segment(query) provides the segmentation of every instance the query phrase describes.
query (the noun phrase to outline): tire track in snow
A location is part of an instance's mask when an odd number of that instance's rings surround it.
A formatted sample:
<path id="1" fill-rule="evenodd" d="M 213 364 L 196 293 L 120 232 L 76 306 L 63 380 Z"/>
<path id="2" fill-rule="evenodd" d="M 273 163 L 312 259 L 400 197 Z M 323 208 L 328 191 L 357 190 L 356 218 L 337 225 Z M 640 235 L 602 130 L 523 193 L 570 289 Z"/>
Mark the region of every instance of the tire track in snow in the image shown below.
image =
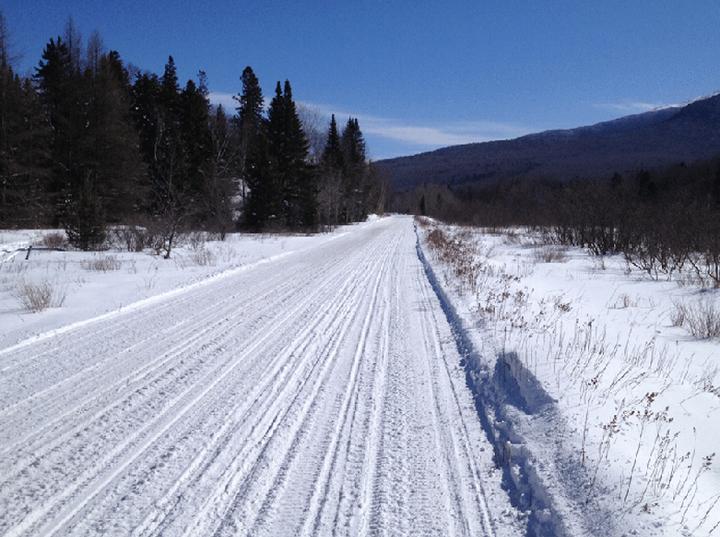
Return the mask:
<path id="1" fill-rule="evenodd" d="M 251 487 L 258 482 L 268 482 L 270 479 L 262 479 L 254 474 L 263 468 L 264 459 L 271 457 L 263 452 L 262 456 L 253 467 L 253 471 L 243 483 L 241 490 L 236 496 L 232 504 L 220 518 L 223 519 L 215 532 L 216 536 L 229 532 L 240 531 L 247 526 L 247 531 L 253 534 L 250 529 L 252 519 L 257 520 L 265 515 L 264 505 L 279 493 L 284 484 L 289 465 L 293 462 L 300 442 L 309 428 L 308 422 L 315 423 L 314 414 L 318 407 L 316 403 L 318 394 L 322 391 L 330 373 L 336 376 L 335 369 L 339 361 L 335 355 L 346 334 L 348 328 L 352 325 L 357 313 L 355 306 L 354 311 L 349 311 L 333 338 L 333 343 L 326 359 L 328 364 L 332 369 L 325 368 L 328 373 L 321 377 L 303 405 L 296 422 L 290 426 L 290 441 L 279 445 L 277 450 L 282 460 L 274 477 L 270 486 L 270 493 L 266 487 L 259 491 L 249 490 L 244 487 Z M 373 275 L 373 271 L 368 270 L 359 291 L 362 295 Z M 259 502 L 252 500 L 257 496 L 264 499 L 257 509 L 246 510 Z M 242 528 L 237 527 L 238 522 L 246 521 Z M 235 512 L 239 507 L 243 508 L 240 513 Z M 295 491 L 292 497 L 298 496 L 298 491 Z M 270 442 L 265 445 L 271 447 Z"/>
<path id="2" fill-rule="evenodd" d="M 103 417 L 103 421 L 110 421 L 106 414 L 110 410 L 125 412 L 131 409 L 126 399 L 113 398 L 118 386 L 131 387 L 132 382 L 128 382 L 129 377 L 138 376 L 133 382 L 145 381 L 140 386 L 134 387 L 131 396 L 141 393 L 152 383 L 156 391 L 161 390 L 159 377 L 143 377 L 142 373 L 148 374 L 157 371 L 166 377 L 172 373 L 165 381 L 165 385 L 178 381 L 183 371 L 192 372 L 197 363 L 188 360 L 188 354 L 195 353 L 202 356 L 191 343 L 202 342 L 202 336 L 215 341 L 217 346 L 223 346 L 232 333 L 225 334 L 221 339 L 219 333 L 224 331 L 222 327 L 210 322 L 208 327 L 198 330 L 177 334 L 180 343 L 165 354 L 160 354 L 160 364 L 157 360 L 149 362 L 156 367 L 143 366 L 138 370 L 131 370 L 131 373 L 113 384 L 102 393 L 90 394 L 90 402 L 96 401 L 106 394 L 110 397 L 107 405 L 103 406 L 89 417 L 77 416 L 70 423 L 74 427 L 63 432 L 52 428 L 51 435 L 54 441 L 48 442 L 46 429 L 84 405 L 89 404 L 87 400 L 81 401 L 79 405 L 68 410 L 65 404 L 63 415 L 49 422 L 37 432 L 39 447 L 27 443 L 27 438 L 20 438 L 15 444 L 22 442 L 26 445 L 17 453 L 26 455 L 24 459 L 13 459 L 9 464 L 14 467 L 21 468 L 29 464 L 28 458 L 36 460 L 67 439 L 87 427 L 87 423 Z M 172 363 L 183 357 L 182 369 Z M 224 318 L 226 313 L 221 310 L 217 316 Z M 9 428 L 17 437 L 17 428 Z M 173 365 L 166 369 L 159 369 L 164 365 Z M 237 309 L 237 305 L 231 305 L 231 309 Z M 267 296 L 262 296 L 259 300 L 265 300 Z M 7 476 L 9 480 L 14 476 Z M 4 487 L 0 483 L 0 490 Z M 79 442 L 84 441 L 78 437 Z"/>
<path id="3" fill-rule="evenodd" d="M 89 370 L 98 369 L 97 374 L 81 381 L 79 386 L 70 386 L 65 393 L 52 393 L 64 380 L 14 404 L 15 407 L 22 405 L 31 405 L 32 414 L 41 414 L 45 419 L 53 414 L 53 410 L 59 413 L 56 417 L 45 422 L 42 429 L 33 429 L 32 434 L 42 438 L 48 428 L 76 413 L 85 406 L 100 400 L 103 396 L 111 398 L 110 403 L 102 409 L 106 410 L 113 403 L 117 403 L 114 394 L 122 387 L 128 388 L 135 383 L 145 382 L 135 389 L 139 389 L 152 382 L 157 382 L 157 378 L 149 376 L 154 372 L 167 373 L 161 368 L 193 350 L 192 343 L 202 342 L 202 337 L 215 338 L 231 320 L 226 316 L 238 307 L 234 296 L 220 303 L 224 309 L 214 311 L 213 319 L 206 327 L 199 329 L 195 326 L 189 325 L 180 333 L 169 328 L 165 333 L 172 334 L 179 343 L 164 351 L 160 350 L 168 345 L 162 338 L 162 334 L 150 337 L 115 354 L 110 354 L 106 362 L 120 361 L 129 352 L 140 347 L 150 341 L 156 343 L 144 352 L 158 357 L 147 361 L 138 368 L 132 368 L 132 361 L 119 367 L 120 374 L 113 370 L 101 370 L 96 363 L 72 376 L 78 376 Z M 284 291 L 293 290 L 293 283 L 287 282 L 278 288 L 276 293 L 272 288 L 249 302 L 247 306 L 257 306 L 262 315 L 276 308 L 292 294 Z M 9 427 L 13 432 L 14 443 L 9 442 L 10 438 L 2 438 L 5 445 L 0 449 L 0 456 L 20 444 L 28 447 L 29 437 L 18 437 L 19 424 Z M 77 401 L 79 388 L 87 384 L 88 397 Z M 45 407 L 34 402 L 35 398 L 46 393 L 48 400 Z M 112 384 L 103 386 L 101 380 L 111 376 L 116 379 Z M 62 440 L 57 429 L 52 429 L 56 443 Z M 282 297 L 282 301 L 272 301 L 273 296 Z M 183 363 L 187 368 L 192 367 L 192 362 Z M 71 399 L 71 407 L 63 397 Z M 36 453 L 36 449 L 30 447 L 29 451 Z M 241 327 L 232 325 L 233 331 Z M 130 372 L 122 373 L 123 369 Z M 92 385 L 97 382 L 99 386 Z M 125 375 L 118 378 L 119 374 Z M 77 426 L 71 432 L 77 430 Z"/>
<path id="4" fill-rule="evenodd" d="M 435 313 L 437 307 L 432 307 L 430 303 L 432 299 L 429 290 L 429 285 L 424 275 L 418 272 L 418 286 L 422 290 L 423 310 L 423 331 L 426 336 L 430 334 L 430 344 L 436 358 L 435 363 L 428 363 L 431 369 L 440 370 L 440 374 L 431 375 L 436 386 L 435 390 L 442 392 L 438 387 L 442 378 L 449 390 L 444 390 L 445 395 L 451 395 L 452 403 L 457 410 L 457 421 L 454 427 L 445 427 L 444 437 L 453 439 L 451 443 L 455 456 L 447 455 L 449 459 L 459 459 L 466 463 L 472 482 L 474 494 L 474 506 L 468 505 L 467 496 L 458 496 L 461 505 L 465 512 L 474 512 L 475 505 L 480 515 L 480 527 L 475 527 L 468 524 L 465 528 L 466 534 L 475 535 L 481 530 L 486 535 L 494 535 L 494 529 L 489 516 L 486 495 L 481 483 L 470 444 L 468 428 L 464 419 L 464 413 L 468 411 L 470 400 L 464 407 L 460 403 L 453 378 L 446 358 L 448 353 L 443 349 L 442 338 L 438 331 L 438 319 Z M 473 518 L 465 515 L 464 520 L 470 522 Z M 442 420 L 443 426 L 450 420 Z M 442 366 L 436 362 L 441 362 Z"/>
<path id="5" fill-rule="evenodd" d="M 66 331 L 0 355 L 0 362 L 15 379 L 33 381 L 15 390 L 0 376 L 0 392 L 12 406 L 0 412 L 0 429 L 10 422 L 23 425 L 23 431 L 0 457 L 0 535 L 184 535 L 445 535 L 454 526 L 457 534 L 492 535 L 500 512 L 506 506 L 499 483 L 488 483 L 484 457 L 478 457 L 479 424 L 471 423 L 464 405 L 470 400 L 451 365 L 460 356 L 445 340 L 450 330 L 428 290 L 414 248 L 415 238 L 409 218 L 391 218 L 353 232 L 329 246 L 321 246 L 127 313 Z M 36 371 L 47 366 L 47 379 L 36 379 Z M 487 495 L 494 496 L 494 505 L 486 505 Z M 34 407 L 43 414 L 24 414 Z"/>
<path id="6" fill-rule="evenodd" d="M 330 495 L 333 471 L 338 459 L 340 444 L 346 424 L 349 423 L 346 445 L 351 441 L 351 429 L 355 414 L 349 414 L 349 407 L 358 396 L 358 384 L 361 359 L 364 355 L 373 317 L 379 289 L 385 274 L 386 265 L 384 262 L 379 271 L 373 287 L 371 299 L 364 317 L 360 336 L 352 362 L 350 381 L 351 386 L 342 402 L 340 412 L 340 421 L 334 432 L 330 445 L 326 452 L 320 478 L 322 486 L 315 486 L 315 492 L 310 501 L 310 505 L 304 526 L 301 535 L 318 535 L 322 521 L 321 520 L 326 501 Z M 358 410 L 355 406 L 354 411 Z"/>
<path id="7" fill-rule="evenodd" d="M 85 347 L 85 342 L 89 339 L 100 339 L 104 346 L 97 350 L 102 359 L 77 371 L 74 375 L 81 375 L 91 368 L 99 366 L 116 359 L 122 354 L 137 349 L 150 342 L 161 342 L 164 334 L 172 333 L 179 337 L 178 327 L 185 325 L 185 333 L 190 334 L 197 333 L 197 326 L 193 324 L 192 317 L 174 317 L 171 326 L 162 327 L 160 333 L 147 330 L 144 321 L 147 317 L 157 317 L 159 312 L 146 308 L 132 316 L 132 322 L 127 321 L 128 316 L 120 317 L 120 322 L 106 323 L 112 331 L 122 334 L 131 328 L 131 334 L 120 339 L 132 339 L 132 344 L 116 351 L 117 344 L 114 340 L 115 334 L 106 334 L 104 325 L 100 325 L 98 333 L 91 333 L 70 339 L 70 347 L 64 350 L 69 353 L 77 352 Z M 181 297 L 162 305 L 165 310 L 184 311 L 187 303 L 191 304 L 195 315 L 206 317 L 209 313 L 214 317 L 220 317 L 224 314 L 217 309 L 222 305 L 226 313 L 237 308 L 237 300 L 242 294 L 237 292 L 221 297 L 221 302 L 206 300 L 199 310 L 197 300 L 204 298 L 196 292 Z M 285 291 L 290 290 L 291 294 L 297 292 L 298 282 L 282 281 L 283 275 L 271 275 L 271 284 L 264 286 L 262 295 L 255 298 L 251 297 L 248 303 L 243 305 L 249 307 L 255 306 L 259 302 L 273 296 L 287 298 Z M 57 351 L 56 345 L 52 342 L 45 342 L 46 351 L 38 353 L 34 348 L 32 352 L 23 352 L 23 348 L 14 353 L 27 360 L 33 360 L 35 369 L 43 370 L 47 376 L 47 367 L 58 360 L 56 356 L 49 356 L 47 360 L 41 362 L 40 358 Z M 14 377 L 5 372 L 7 381 L 21 382 L 26 389 L 30 388 L 26 379 L 33 376 L 23 371 L 23 377 Z M 0 418 L 14 406 L 25 401 L 21 399 L 9 405 L 5 404 L 0 410 Z M 57 384 L 50 384 L 43 390 L 33 393 L 34 398 L 47 390 L 54 388 Z M 327 272 L 335 268 L 334 263 L 322 268 Z M 40 377 L 35 380 L 47 384 L 47 378 Z M 7 396 L 17 396 L 18 392 L 8 392 Z M 64 367 L 58 374 L 66 373 L 68 368 Z M 60 382 L 66 381 L 69 377 L 60 377 Z M 63 339 L 68 339 L 70 334 L 66 334 Z"/>
<path id="8" fill-rule="evenodd" d="M 338 307 L 325 310 L 320 318 L 316 321 L 312 336 L 316 336 L 318 332 L 326 334 L 333 328 L 318 327 L 319 324 L 328 322 L 335 323 L 349 315 L 352 299 L 356 294 L 358 274 L 351 273 L 339 294 L 345 298 L 338 303 Z M 253 470 L 261 463 L 256 462 L 251 470 L 239 472 L 239 468 L 233 466 L 220 477 L 214 491 L 206 495 L 205 506 L 201 511 L 200 520 L 206 516 L 212 506 L 218 511 L 218 504 L 227 503 L 222 501 L 223 491 L 230 488 L 228 482 L 240 475 L 251 475 Z M 262 448 L 273 439 L 274 431 L 264 430 L 252 443 L 248 437 L 238 439 L 237 442 Z M 255 453 L 252 457 L 247 453 L 242 452 L 235 457 L 233 463 L 237 462 L 238 467 L 246 459 L 261 461 L 260 457 Z M 298 385 L 292 397 L 293 401 L 311 378 L 309 374 Z M 271 408 L 277 408 L 284 399 L 280 394 L 274 394 L 273 399 L 267 398 L 271 403 Z M 253 431 L 261 426 L 259 425 L 270 411 L 265 409 L 259 419 L 252 426 Z M 147 527 L 153 524 L 146 522 L 135 534 L 140 535 L 147 533 Z M 202 522 L 196 521 L 194 532 L 199 532 L 205 526 Z M 276 425 L 279 421 L 276 413 L 272 418 L 271 426 Z M 285 388 L 293 384 L 284 379 L 280 384 Z M 168 521 L 163 521 L 162 525 L 157 526 L 162 531 L 167 527 Z M 319 360 L 315 360 L 312 364 L 310 374 L 314 371 Z M 351 293 L 346 291 L 349 284 L 355 284 Z M 184 511 L 176 504 L 171 507 L 177 511 Z M 295 368 L 296 364 L 291 364 L 290 368 Z M 153 523 L 158 524 L 157 520 Z"/>
<path id="9" fill-rule="evenodd" d="M 315 288 L 311 294 L 287 312 L 260 338 L 255 339 L 249 349 L 239 358 L 235 358 L 229 368 L 218 367 L 204 377 L 209 380 L 209 384 L 204 384 L 201 379 L 170 401 L 165 403 L 164 407 L 152 420 L 144 422 L 141 427 L 125 438 L 108 453 L 104 453 L 94 467 L 85 471 L 75 478 L 75 486 L 63 488 L 55 497 L 45 500 L 43 507 L 35 511 L 22 522 L 21 529 L 44 517 L 52 509 L 64 503 L 82 488 L 85 495 L 78 505 L 67 509 L 68 513 L 61 517 L 60 526 L 67 521 L 88 501 L 101 489 L 114 478 L 118 476 L 124 468 L 131 464 L 136 457 L 190 410 L 203 397 L 239 364 L 241 358 L 258 348 L 276 333 L 281 331 L 285 323 L 291 322 L 309 301 L 315 296 L 321 293 L 322 288 Z M 103 474 L 102 469 L 108 467 L 113 460 L 113 471 L 108 474 Z M 197 395 L 193 394 L 201 383 L 204 386 Z M 44 533 L 55 531 L 58 527 L 44 530 Z M 141 443 L 139 447 L 132 447 L 136 440 Z M 163 419 L 172 411 L 172 418 Z M 189 397 L 190 401 L 184 404 L 182 400 Z M 213 376 L 213 371 L 218 371 L 219 375 Z M 338 276 L 342 275 L 342 271 L 337 271 Z M 151 430 L 158 425 L 155 431 Z"/>

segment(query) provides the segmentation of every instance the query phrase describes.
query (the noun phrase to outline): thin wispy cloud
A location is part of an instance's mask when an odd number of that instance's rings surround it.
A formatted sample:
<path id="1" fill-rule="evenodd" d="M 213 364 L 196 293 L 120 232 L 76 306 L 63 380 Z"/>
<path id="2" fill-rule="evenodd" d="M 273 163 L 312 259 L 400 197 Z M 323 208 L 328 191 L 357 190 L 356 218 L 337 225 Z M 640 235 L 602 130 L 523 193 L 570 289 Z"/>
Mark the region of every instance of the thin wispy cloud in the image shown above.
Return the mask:
<path id="1" fill-rule="evenodd" d="M 489 121 L 438 122 L 428 123 L 402 120 L 357 112 L 329 105 L 302 101 L 298 101 L 299 105 L 306 107 L 329 119 L 331 114 L 335 114 L 340 124 L 348 117 L 354 117 L 358 119 L 365 134 L 387 139 L 423 149 L 511 138 L 527 134 L 533 130 L 524 126 L 508 123 Z M 220 92 L 210 92 L 209 97 L 211 102 L 216 105 L 221 104 L 227 111 L 234 111 L 238 103 L 233 98 L 233 94 Z"/>
<path id="2" fill-rule="evenodd" d="M 622 102 L 606 103 L 598 103 L 594 105 L 597 108 L 607 109 L 627 113 L 637 113 L 679 106 L 676 104 L 636 101 L 620 101 Z"/>
<path id="3" fill-rule="evenodd" d="M 508 123 L 485 121 L 473 121 L 434 123 L 428 123 L 409 121 L 350 111 L 323 104 L 304 102 L 302 104 L 328 117 L 334 113 L 341 123 L 344 117 L 355 117 L 360 121 L 362 130 L 367 134 L 372 135 L 407 144 L 425 148 L 478 142 L 516 137 L 531 132 L 527 127 Z"/>
<path id="4" fill-rule="evenodd" d="M 208 96 L 211 103 L 216 106 L 221 104 L 225 110 L 229 112 L 233 112 L 238 105 L 237 101 L 233 98 L 235 94 L 230 93 L 216 92 L 210 92 Z"/>

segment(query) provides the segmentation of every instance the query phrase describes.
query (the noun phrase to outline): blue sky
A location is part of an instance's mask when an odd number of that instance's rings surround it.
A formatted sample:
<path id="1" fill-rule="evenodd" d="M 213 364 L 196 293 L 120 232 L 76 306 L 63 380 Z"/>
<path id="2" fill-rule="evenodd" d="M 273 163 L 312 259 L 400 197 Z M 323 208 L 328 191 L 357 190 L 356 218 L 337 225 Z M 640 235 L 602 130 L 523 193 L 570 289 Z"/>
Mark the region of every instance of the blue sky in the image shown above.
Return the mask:
<path id="1" fill-rule="evenodd" d="M 715 0 L 489 1 L 400 1 L 358 0 L 312 1 L 266 0 L 260 1 L 106 0 L 3 0 L 2 6 L 22 71 L 33 69 L 48 38 L 61 32 L 66 19 L 71 14 L 85 36 L 98 29 L 107 47 L 119 50 L 125 60 L 159 73 L 170 53 L 175 57 L 182 78 L 193 77 L 200 68 L 206 70 L 215 101 L 225 101 L 240 89 L 238 77 L 245 65 L 253 65 L 266 94 L 271 94 L 276 80 L 289 78 L 296 99 L 323 112 L 358 116 L 373 158 L 410 154 L 452 144 L 512 137 L 545 129 L 577 126 L 688 100 L 720 90 L 720 3 Z"/>

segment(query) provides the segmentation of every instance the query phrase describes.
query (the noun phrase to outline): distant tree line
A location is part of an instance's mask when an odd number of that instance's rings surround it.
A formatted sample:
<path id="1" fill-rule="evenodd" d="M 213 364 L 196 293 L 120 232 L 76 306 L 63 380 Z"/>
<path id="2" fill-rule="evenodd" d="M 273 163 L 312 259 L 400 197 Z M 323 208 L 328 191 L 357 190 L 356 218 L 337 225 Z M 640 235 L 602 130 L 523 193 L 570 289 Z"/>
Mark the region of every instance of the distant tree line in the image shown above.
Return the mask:
<path id="1" fill-rule="evenodd" d="M 106 51 L 99 34 L 93 33 L 84 45 L 77 27 L 69 20 L 62 36 L 48 40 L 33 76 L 22 77 L 14 70 L 5 21 L 0 13 L 0 227 L 64 226 L 73 245 L 85 249 L 95 248 L 104 241 L 108 224 L 133 224 L 153 230 L 169 257 L 175 235 L 184 228 L 203 229 L 224 234 L 240 226 L 254 230 L 313 230 L 364 219 L 370 211 L 383 211 L 387 188 L 367 159 L 365 144 L 357 119 L 350 118 L 340 134 L 334 116 L 325 132 L 316 119 L 305 126 L 294 100 L 290 83 L 278 84 L 267 112 L 258 80 L 250 66 L 242 72 L 242 91 L 237 97 L 237 114 L 229 115 L 222 106 L 211 106 L 205 73 L 181 87 L 172 55 L 160 76 L 125 64 L 117 51 Z"/>
<path id="2" fill-rule="evenodd" d="M 687 165 L 683 163 L 661 170 L 641 170 L 625 175 L 615 174 L 603 180 L 577 180 L 569 182 L 559 182 L 548 180 L 511 180 L 482 185 L 451 187 L 436 185 L 424 185 L 411 192 L 397 194 L 393 201 L 393 208 L 400 211 L 433 216 L 445 221 L 495 228 L 518 225 L 535 227 L 546 233 L 549 239 L 557 243 L 585 248 L 594 255 L 622 254 L 630 264 L 645 271 L 654 278 L 671 275 L 680 269 L 690 269 L 701 279 L 720 288 L 720 159 Z"/>

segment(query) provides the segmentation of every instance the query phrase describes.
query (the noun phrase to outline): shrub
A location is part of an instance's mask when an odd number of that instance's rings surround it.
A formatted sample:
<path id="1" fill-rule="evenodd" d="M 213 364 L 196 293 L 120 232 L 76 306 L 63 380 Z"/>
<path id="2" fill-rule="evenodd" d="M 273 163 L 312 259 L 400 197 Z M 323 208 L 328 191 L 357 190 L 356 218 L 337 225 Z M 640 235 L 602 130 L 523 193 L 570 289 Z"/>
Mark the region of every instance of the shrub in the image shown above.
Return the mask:
<path id="1" fill-rule="evenodd" d="M 197 265 L 201 266 L 214 265 L 215 263 L 215 257 L 212 252 L 203 247 L 194 250 L 191 254 L 191 258 L 193 262 Z"/>
<path id="2" fill-rule="evenodd" d="M 104 215 L 101 202 L 91 180 L 87 178 L 81 187 L 68 196 L 63 219 L 63 223 L 69 243 L 75 247 L 84 251 L 99 249 L 105 241 L 107 235 Z"/>
<path id="3" fill-rule="evenodd" d="M 121 226 L 112 230 L 112 238 L 114 243 L 124 248 L 129 252 L 140 252 L 149 247 L 154 249 L 155 243 L 155 238 L 151 229 L 144 226 L 131 225 L 129 226 Z"/>
<path id="4" fill-rule="evenodd" d="M 105 272 L 120 269 L 122 263 L 114 256 L 103 256 L 99 257 L 96 257 L 90 260 L 81 261 L 81 265 L 85 270 L 100 271 Z"/>
<path id="5" fill-rule="evenodd" d="M 675 309 L 671 314 L 671 321 L 674 326 L 684 326 L 694 336 L 700 338 L 709 338 L 720 337 L 720 309 L 711 298 L 707 298 L 691 304 L 678 302 L 674 304 Z"/>
<path id="6" fill-rule="evenodd" d="M 41 245 L 48 248 L 53 248 L 57 249 L 65 247 L 66 243 L 66 238 L 64 234 L 60 232 L 52 232 L 43 236 L 40 241 Z"/>
<path id="7" fill-rule="evenodd" d="M 535 250 L 534 255 L 535 259 L 540 262 L 550 263 L 553 262 L 563 262 L 567 261 L 567 254 L 566 249 L 555 246 L 544 246 Z"/>
<path id="8" fill-rule="evenodd" d="M 58 288 L 48 281 L 44 280 L 37 283 L 21 281 L 18 285 L 15 293 L 16 297 L 27 311 L 32 312 L 39 312 L 51 307 L 61 307 L 64 302 L 66 296 L 64 290 Z"/>
<path id="9" fill-rule="evenodd" d="M 670 319 L 672 327 L 682 327 L 685 323 L 686 318 L 687 314 L 687 309 L 684 303 L 673 301 L 673 308 L 670 313 Z"/>
<path id="10" fill-rule="evenodd" d="M 449 265 L 460 282 L 474 292 L 477 292 L 477 279 L 484 267 L 483 262 L 477 259 L 481 256 L 488 257 L 491 253 L 490 249 L 484 252 L 480 251 L 479 247 L 471 241 L 469 233 L 464 231 L 451 236 L 435 226 L 426 236 L 426 240 L 437 259 Z"/>

